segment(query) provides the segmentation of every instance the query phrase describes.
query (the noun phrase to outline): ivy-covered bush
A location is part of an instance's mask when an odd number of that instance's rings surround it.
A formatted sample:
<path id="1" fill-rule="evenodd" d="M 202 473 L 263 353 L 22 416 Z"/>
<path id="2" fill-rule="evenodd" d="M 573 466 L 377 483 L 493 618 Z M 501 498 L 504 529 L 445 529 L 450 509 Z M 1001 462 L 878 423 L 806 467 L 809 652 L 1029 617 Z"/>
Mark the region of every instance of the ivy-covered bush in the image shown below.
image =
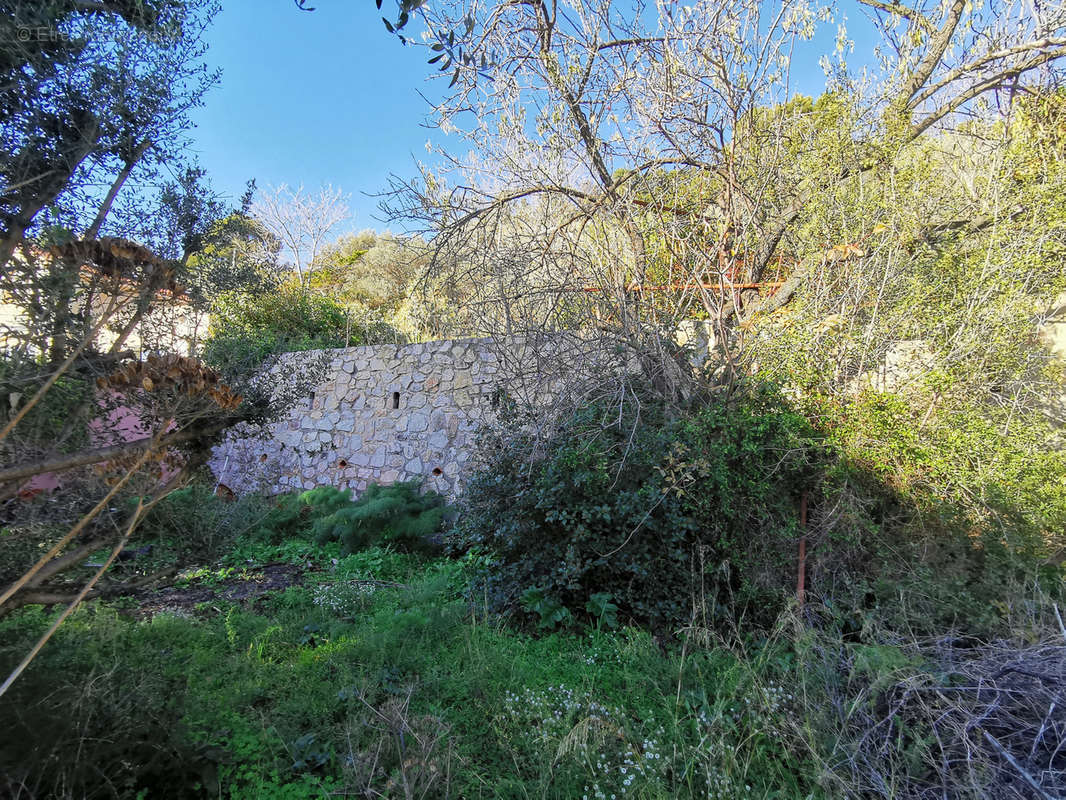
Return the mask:
<path id="1" fill-rule="evenodd" d="M 431 537 L 440 531 L 447 509 L 443 497 L 434 491 L 420 493 L 418 480 L 386 485 L 370 484 L 357 501 L 351 500 L 351 490 L 340 490 L 330 487 L 321 487 L 307 491 L 299 496 L 300 501 L 314 508 L 317 516 L 310 529 L 319 544 L 340 540 L 344 555 L 371 545 L 392 545 L 411 551 L 426 550 L 432 546 Z"/>
<path id="2" fill-rule="evenodd" d="M 619 414 L 618 404 L 585 407 L 546 439 L 536 439 L 517 426 L 485 438 L 483 468 L 470 481 L 450 544 L 458 550 L 476 547 L 493 554 L 482 588 L 497 610 L 521 610 L 545 629 L 580 619 L 596 624 L 594 596 L 616 604 L 617 617 L 672 631 L 688 623 L 732 629 L 768 625 L 796 595 L 800 538 L 805 539 L 808 610 L 857 635 L 873 624 L 934 634 L 952 629 L 999 636 L 1013 596 L 1036 581 L 1061 592 L 1063 570 L 1054 563 L 1065 513 L 1062 453 L 1037 453 L 1025 442 L 999 442 L 992 428 L 975 419 L 963 426 L 956 420 L 950 442 L 933 425 L 926 429 L 889 395 L 863 396 L 849 405 L 805 403 L 801 412 L 770 389 L 711 399 L 677 417 L 668 417 L 648 397 Z M 798 500 L 807 493 L 808 521 L 800 531 Z"/>
<path id="3" fill-rule="evenodd" d="M 496 556 L 485 587 L 497 608 L 513 607 L 535 596 L 557 622 L 570 618 L 560 608 L 587 619 L 590 598 L 609 595 L 621 617 L 670 628 L 689 620 L 694 604 L 712 612 L 741 603 L 762 619 L 775 612 L 794 590 L 798 499 L 803 490 L 816 488 L 825 458 L 817 432 L 770 394 L 712 401 L 679 419 L 670 419 L 649 400 L 625 409 L 618 425 L 618 406 L 591 405 L 575 415 L 545 442 L 519 432 L 485 441 L 485 468 L 474 476 L 464 495 L 463 512 L 450 543 L 457 548 L 484 547 Z"/>

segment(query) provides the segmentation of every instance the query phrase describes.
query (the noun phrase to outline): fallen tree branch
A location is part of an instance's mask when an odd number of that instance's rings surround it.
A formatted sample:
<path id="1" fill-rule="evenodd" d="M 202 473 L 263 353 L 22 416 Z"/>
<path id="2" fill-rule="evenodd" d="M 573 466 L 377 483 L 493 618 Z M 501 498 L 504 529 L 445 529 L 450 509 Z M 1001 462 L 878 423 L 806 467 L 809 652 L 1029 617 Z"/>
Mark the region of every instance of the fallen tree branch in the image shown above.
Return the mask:
<path id="1" fill-rule="evenodd" d="M 138 460 L 96 505 L 85 515 L 46 553 L 25 573 L 0 594 L 0 607 L 7 603 L 13 595 L 34 578 L 36 574 L 58 555 L 60 551 L 78 536 L 81 532 L 108 504 L 111 500 L 132 477 L 147 459 L 149 452 L 145 452 Z"/>
<path id="2" fill-rule="evenodd" d="M 816 267 L 825 263 L 824 259 L 801 262 L 791 276 L 772 294 L 765 297 L 758 303 L 745 315 L 745 319 L 749 319 L 756 314 L 765 314 L 774 312 L 788 303 L 797 290 L 804 284 Z"/>
<path id="3" fill-rule="evenodd" d="M 53 576 L 80 561 L 88 555 L 106 546 L 110 540 L 110 536 L 106 538 L 101 537 L 93 540 L 63 555 L 56 558 L 41 568 L 33 579 L 27 582 L 26 587 L 36 588 Z"/>
<path id="4" fill-rule="evenodd" d="M 1046 800 L 1056 800 L 1051 795 L 1044 791 L 1040 785 L 998 741 L 986 731 L 982 731 L 983 736 L 994 748 L 1038 794 L 1038 795 Z"/>
<path id="5" fill-rule="evenodd" d="M 19 593 L 3 610 L 3 615 L 26 605 L 39 605 L 48 606 L 69 603 L 78 595 L 57 588 L 53 589 L 46 587 Z M 133 590 L 144 588 L 174 575 L 181 567 L 173 566 L 136 580 L 107 586 L 91 591 L 81 599 L 85 600 L 121 596 Z"/>

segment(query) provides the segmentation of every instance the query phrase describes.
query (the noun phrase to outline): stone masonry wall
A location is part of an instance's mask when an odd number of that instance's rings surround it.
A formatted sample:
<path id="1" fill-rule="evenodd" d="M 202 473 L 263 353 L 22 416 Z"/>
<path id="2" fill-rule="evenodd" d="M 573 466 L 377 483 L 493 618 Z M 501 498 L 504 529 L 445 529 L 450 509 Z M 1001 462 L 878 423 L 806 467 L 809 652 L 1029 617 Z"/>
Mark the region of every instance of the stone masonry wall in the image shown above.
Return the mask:
<path id="1" fill-rule="evenodd" d="M 496 378 L 499 364 L 490 339 L 465 339 L 401 345 L 370 346 L 292 354 L 288 358 L 329 358 L 326 375 L 313 392 L 261 438 L 231 436 L 214 451 L 210 465 L 219 481 L 236 491 L 283 492 L 326 484 L 361 491 L 371 482 L 389 483 L 421 477 L 424 486 L 453 497 L 460 491 L 460 478 L 472 453 L 477 428 L 492 412 L 500 393 Z"/>
<path id="2" fill-rule="evenodd" d="M 371 482 L 387 483 L 420 478 L 425 486 L 453 498 L 461 492 L 467 466 L 474 453 L 477 430 L 484 423 L 496 420 L 495 408 L 504 393 L 542 408 L 555 405 L 567 388 L 552 377 L 563 371 L 577 375 L 600 361 L 598 346 L 579 337 L 556 334 L 542 341 L 477 339 L 448 340 L 405 345 L 383 345 L 287 354 L 282 357 L 298 363 L 327 362 L 324 376 L 314 391 L 260 437 L 233 433 L 215 450 L 209 463 L 219 481 L 238 493 L 251 491 L 284 492 L 328 485 L 362 491 Z M 922 342 L 899 342 L 886 359 L 883 389 L 893 390 L 899 373 L 913 374 L 929 355 Z M 1065 301 L 1044 327 L 1053 346 L 1065 348 Z M 705 360 L 710 349 L 705 343 L 695 356 Z"/>

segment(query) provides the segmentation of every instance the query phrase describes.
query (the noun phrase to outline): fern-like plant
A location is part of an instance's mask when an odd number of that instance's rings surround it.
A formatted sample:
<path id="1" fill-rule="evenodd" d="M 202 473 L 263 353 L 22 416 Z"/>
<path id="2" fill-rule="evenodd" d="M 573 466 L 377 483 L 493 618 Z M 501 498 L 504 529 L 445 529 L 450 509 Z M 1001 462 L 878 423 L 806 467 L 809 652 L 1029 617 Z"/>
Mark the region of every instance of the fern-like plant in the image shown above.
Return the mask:
<path id="1" fill-rule="evenodd" d="M 420 492 L 418 480 L 385 485 L 371 484 L 356 502 L 351 499 L 351 490 L 339 490 L 332 487 L 320 487 L 304 493 L 300 496 L 301 501 L 318 509 L 328 508 L 329 512 L 317 518 L 312 525 L 312 531 L 319 544 L 340 540 L 344 554 L 351 553 L 371 545 L 390 544 L 406 550 L 425 550 L 432 546 L 431 537 L 441 529 L 448 508 L 443 497 L 435 491 Z"/>

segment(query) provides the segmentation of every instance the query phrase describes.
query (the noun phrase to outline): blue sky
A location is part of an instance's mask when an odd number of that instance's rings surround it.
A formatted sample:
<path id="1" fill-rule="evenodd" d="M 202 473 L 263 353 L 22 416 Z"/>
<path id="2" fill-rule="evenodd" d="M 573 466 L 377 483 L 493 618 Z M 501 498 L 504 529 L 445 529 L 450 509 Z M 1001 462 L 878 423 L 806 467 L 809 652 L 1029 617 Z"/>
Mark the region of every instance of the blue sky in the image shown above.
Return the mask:
<path id="1" fill-rule="evenodd" d="M 423 126 L 430 107 L 419 91 L 433 99 L 448 82 L 426 82 L 432 73 L 425 48 L 402 45 L 386 32 L 372 0 L 308 0 L 317 9 L 311 13 L 299 11 L 292 0 L 223 0 L 224 6 L 209 32 L 209 63 L 223 68 L 222 82 L 206 97 L 206 106 L 195 112 L 194 148 L 218 191 L 236 201 L 250 177 L 261 187 L 283 183 L 315 189 L 328 182 L 351 194 L 352 230 L 386 227 L 377 208 L 378 200 L 363 194 L 383 191 L 391 172 L 403 176 L 413 175 L 414 159 L 429 159 L 424 143 L 441 135 Z M 813 60 L 794 71 L 796 89 L 814 93 L 824 85 L 824 76 Z M 823 49 L 831 50 L 836 26 L 827 26 L 818 37 Z M 860 35 L 857 40 L 856 62 L 863 59 Z M 853 23 L 860 22 L 862 15 L 852 10 Z M 386 11 L 396 5 L 389 0 L 382 5 Z"/>
<path id="2" fill-rule="evenodd" d="M 218 192 L 237 199 L 249 178 L 255 177 L 259 186 L 284 183 L 315 189 L 328 182 L 352 194 L 353 229 L 386 227 L 375 219 L 377 200 L 360 194 L 384 189 L 390 173 L 411 174 L 415 158 L 427 159 L 425 143 L 435 132 L 422 126 L 430 106 L 417 92 L 431 93 L 437 86 L 424 80 L 431 72 L 422 48 L 405 47 L 387 33 L 371 0 L 313 0 L 314 13 L 298 11 L 292 0 L 226 0 L 209 33 L 209 64 L 223 68 L 222 82 L 207 96 L 205 106 L 195 112 L 194 148 Z"/>

